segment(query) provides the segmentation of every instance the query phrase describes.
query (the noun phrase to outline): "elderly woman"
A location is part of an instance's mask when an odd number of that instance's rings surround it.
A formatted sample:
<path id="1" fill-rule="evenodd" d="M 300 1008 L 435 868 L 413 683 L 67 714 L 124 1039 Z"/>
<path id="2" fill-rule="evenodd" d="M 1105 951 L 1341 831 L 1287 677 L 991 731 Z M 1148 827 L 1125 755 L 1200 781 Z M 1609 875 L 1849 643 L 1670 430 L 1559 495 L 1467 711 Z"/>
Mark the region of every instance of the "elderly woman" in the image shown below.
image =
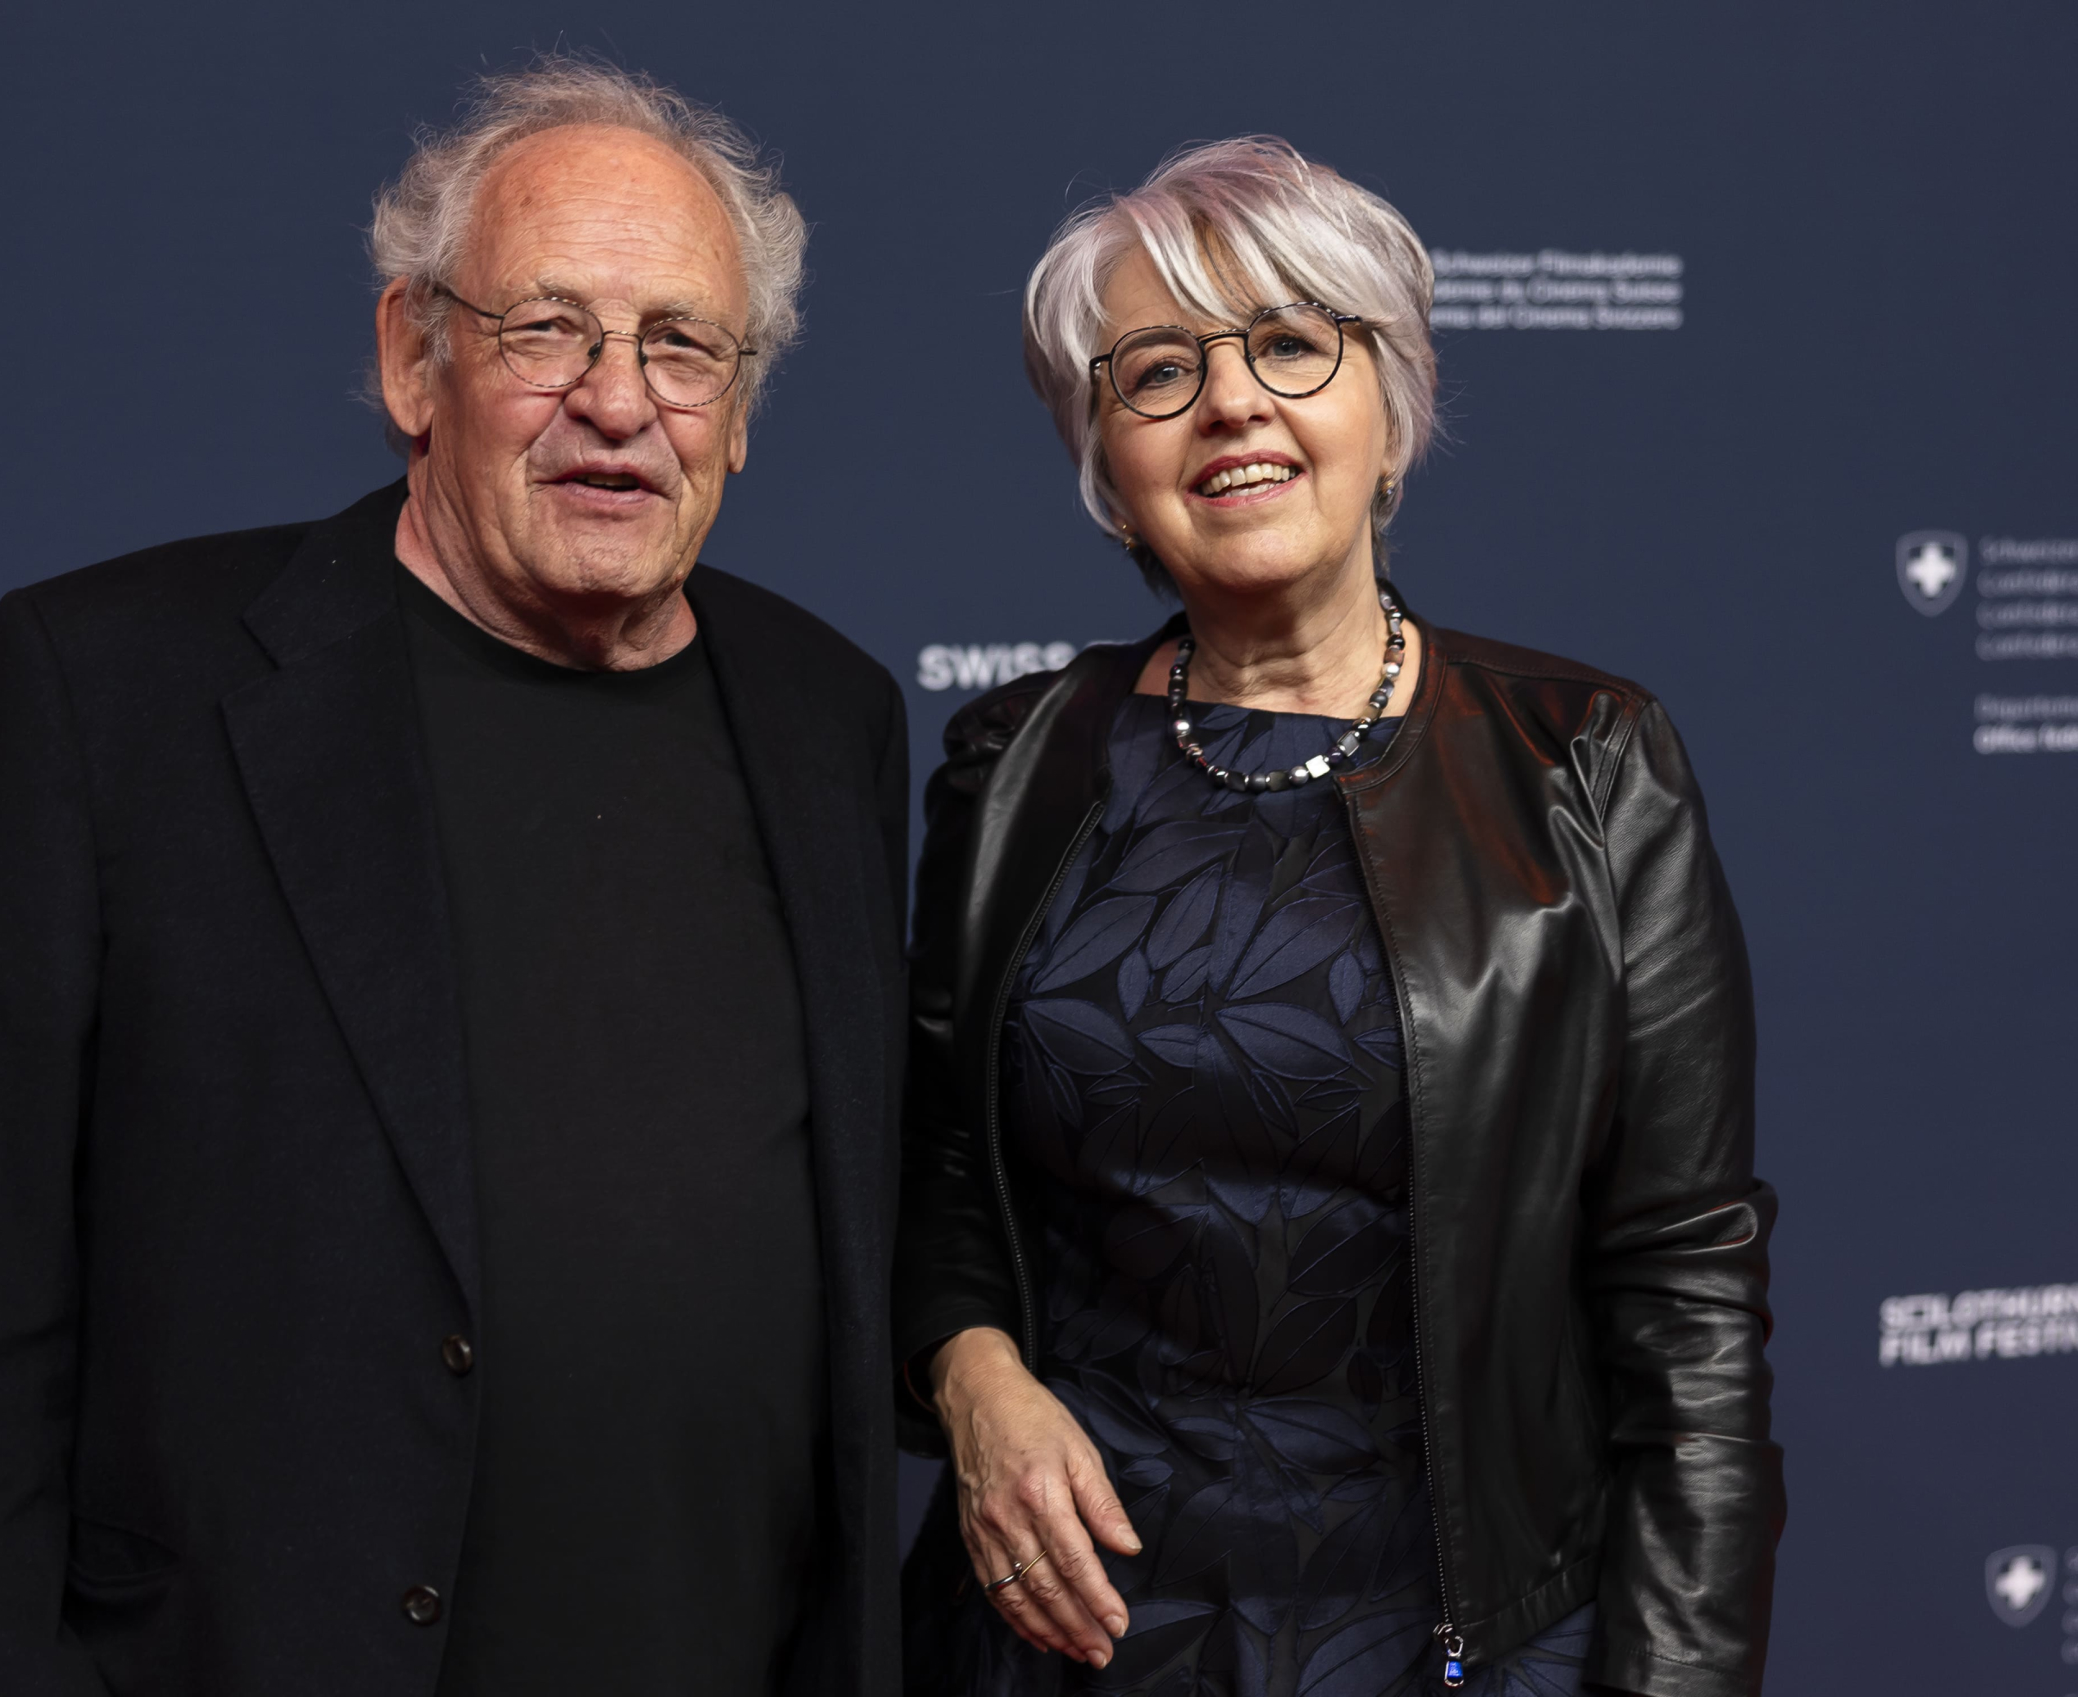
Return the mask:
<path id="1" fill-rule="evenodd" d="M 897 1270 L 896 1327 L 912 1439 L 953 1459 L 905 1575 L 911 1691 L 1373 1694 L 1434 1690 L 1726 1697 L 1759 1691 L 1781 1495 L 1763 1355 L 1770 1191 L 1751 1174 L 1753 1027 L 1741 937 L 1679 738 L 1650 694 L 1584 665 L 1428 626 L 1387 581 L 1383 537 L 1432 422 L 1431 265 L 1392 207 L 1278 141 L 1256 138 L 1200 148 L 1063 228 L 1029 282 L 1027 365 L 1078 465 L 1089 509 L 1183 611 L 1154 636 L 997 689 L 958 713 L 930 791 L 915 954 L 912 1110 Z"/>

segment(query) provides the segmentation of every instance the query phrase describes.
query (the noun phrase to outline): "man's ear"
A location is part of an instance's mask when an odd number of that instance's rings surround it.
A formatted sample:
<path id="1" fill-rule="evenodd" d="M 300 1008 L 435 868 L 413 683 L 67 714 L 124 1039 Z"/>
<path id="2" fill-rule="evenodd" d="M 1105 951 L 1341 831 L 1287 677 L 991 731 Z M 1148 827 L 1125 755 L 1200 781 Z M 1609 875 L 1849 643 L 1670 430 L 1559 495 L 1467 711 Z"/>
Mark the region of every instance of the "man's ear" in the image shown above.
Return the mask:
<path id="1" fill-rule="evenodd" d="M 728 467 L 731 473 L 741 473 L 747 462 L 747 438 L 748 402 L 740 396 L 735 397 L 729 429 Z"/>
<path id="2" fill-rule="evenodd" d="M 433 410 L 431 356 L 425 332 L 406 311 L 407 279 L 392 279 L 378 299 L 376 314 L 377 358 L 385 407 L 396 429 L 414 442 L 424 437 L 432 426 Z"/>

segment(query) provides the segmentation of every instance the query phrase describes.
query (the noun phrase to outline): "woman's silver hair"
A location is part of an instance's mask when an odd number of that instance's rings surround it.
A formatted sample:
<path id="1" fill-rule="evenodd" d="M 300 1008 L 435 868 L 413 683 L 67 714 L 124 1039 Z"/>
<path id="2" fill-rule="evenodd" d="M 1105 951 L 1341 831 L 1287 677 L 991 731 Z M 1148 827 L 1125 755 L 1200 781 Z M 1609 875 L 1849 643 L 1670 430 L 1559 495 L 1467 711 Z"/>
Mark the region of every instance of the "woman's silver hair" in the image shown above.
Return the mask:
<path id="1" fill-rule="evenodd" d="M 1384 535 L 1407 471 L 1425 449 L 1435 428 L 1436 361 L 1428 333 L 1434 274 L 1427 251 L 1396 208 L 1274 136 L 1251 136 L 1195 146 L 1171 155 L 1139 189 L 1086 206 L 1065 221 L 1030 276 L 1024 299 L 1025 368 L 1078 467 L 1083 503 L 1102 529 L 1119 537 L 1122 503 L 1110 479 L 1097 428 L 1097 387 L 1088 362 L 1107 350 L 1102 296 L 1124 258 L 1145 252 L 1163 283 L 1186 311 L 1209 321 L 1242 324 L 1259 308 L 1309 299 L 1364 319 L 1347 329 L 1369 345 L 1392 435 L 1390 475 L 1372 509 L 1378 571 L 1384 573 Z M 1131 550 L 1152 588 L 1172 588 L 1161 562 L 1142 543 Z"/>
<path id="2" fill-rule="evenodd" d="M 458 124 L 447 131 L 419 130 L 413 154 L 396 180 L 377 194 L 367 243 L 380 286 L 407 278 L 406 309 L 426 329 L 435 359 L 447 359 L 446 322 L 450 304 L 433 286 L 451 283 L 467 248 L 478 191 L 491 165 L 517 142 L 543 131 L 577 124 L 625 129 L 656 139 L 688 162 L 715 191 L 735 233 L 749 296 L 745 342 L 759 351 L 741 370 L 746 406 L 754 403 L 773 366 L 798 337 L 806 226 L 791 197 L 780 189 L 778 169 L 730 119 L 648 79 L 605 63 L 568 55 L 550 55 L 522 70 L 483 77 Z"/>

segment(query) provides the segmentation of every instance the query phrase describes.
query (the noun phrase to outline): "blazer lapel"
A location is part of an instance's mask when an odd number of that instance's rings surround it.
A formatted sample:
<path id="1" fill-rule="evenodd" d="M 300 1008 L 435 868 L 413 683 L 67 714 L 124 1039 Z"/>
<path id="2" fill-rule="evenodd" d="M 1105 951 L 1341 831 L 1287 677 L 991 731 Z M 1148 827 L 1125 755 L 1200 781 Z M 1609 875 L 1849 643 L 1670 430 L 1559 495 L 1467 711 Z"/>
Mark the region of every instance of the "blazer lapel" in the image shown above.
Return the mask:
<path id="1" fill-rule="evenodd" d="M 885 1121 L 893 1098 L 881 1010 L 888 991 L 878 977 L 882 962 L 899 971 L 900 945 L 889 914 L 879 938 L 874 921 L 888 910 L 889 877 L 863 771 L 867 750 L 849 745 L 842 722 L 815 716 L 791 666 L 784 636 L 727 576 L 703 565 L 692 574 L 692 595 L 792 944 L 808 1049 L 813 1150 L 831 1313 L 840 1323 L 873 1324 L 862 1305 L 879 1300 L 884 1252 L 879 1208 L 870 1202 L 891 1186 Z"/>
<path id="2" fill-rule="evenodd" d="M 478 1308 L 478 1255 L 461 1020 L 445 886 L 401 614 L 394 588 L 393 526 L 402 498 L 401 484 L 372 496 L 312 531 L 281 576 L 248 611 L 245 622 L 279 668 L 227 696 L 221 706 L 256 821 L 315 969 L 407 1178 L 471 1306 Z"/>

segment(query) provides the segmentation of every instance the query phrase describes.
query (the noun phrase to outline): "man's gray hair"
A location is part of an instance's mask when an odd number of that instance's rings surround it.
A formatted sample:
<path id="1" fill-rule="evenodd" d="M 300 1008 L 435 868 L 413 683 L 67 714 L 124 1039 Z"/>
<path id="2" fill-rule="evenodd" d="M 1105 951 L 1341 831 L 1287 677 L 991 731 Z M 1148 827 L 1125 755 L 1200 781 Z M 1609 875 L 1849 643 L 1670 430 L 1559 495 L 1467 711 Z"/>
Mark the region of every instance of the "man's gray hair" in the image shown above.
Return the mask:
<path id="1" fill-rule="evenodd" d="M 1171 155 L 1139 189 L 1085 206 L 1063 224 L 1031 274 L 1024 299 L 1025 368 L 1079 469 L 1082 501 L 1101 528 L 1118 536 L 1121 505 L 1104 460 L 1096 423 L 1097 392 L 1088 361 L 1105 352 L 1102 295 L 1124 258 L 1145 251 L 1161 280 L 1185 310 L 1210 321 L 1241 324 L 1262 307 L 1309 299 L 1366 321 L 1350 328 L 1371 350 L 1392 435 L 1391 496 L 1382 493 L 1372 507 L 1378 569 L 1384 571 L 1384 535 L 1407 471 L 1425 449 L 1435 428 L 1436 361 L 1428 333 L 1434 274 L 1428 254 L 1403 216 L 1392 205 L 1273 136 L 1249 136 L 1192 147 Z M 1166 570 L 1142 544 L 1132 554 L 1156 590 L 1172 588 Z"/>
<path id="2" fill-rule="evenodd" d="M 575 125 L 618 127 L 657 139 L 688 162 L 715 191 L 735 232 L 750 302 L 744 338 L 759 354 L 743 364 L 745 404 L 753 404 L 772 367 L 797 338 L 806 226 L 792 199 L 779 187 L 778 169 L 730 119 L 646 78 L 598 61 L 552 54 L 521 70 L 483 77 L 459 124 L 445 131 L 421 130 L 402 174 L 378 194 L 367 238 L 379 284 L 407 278 L 406 308 L 428 333 L 434 357 L 445 360 L 448 303 L 433 286 L 451 283 L 466 250 L 478 187 L 496 159 L 520 140 L 546 130 Z"/>

